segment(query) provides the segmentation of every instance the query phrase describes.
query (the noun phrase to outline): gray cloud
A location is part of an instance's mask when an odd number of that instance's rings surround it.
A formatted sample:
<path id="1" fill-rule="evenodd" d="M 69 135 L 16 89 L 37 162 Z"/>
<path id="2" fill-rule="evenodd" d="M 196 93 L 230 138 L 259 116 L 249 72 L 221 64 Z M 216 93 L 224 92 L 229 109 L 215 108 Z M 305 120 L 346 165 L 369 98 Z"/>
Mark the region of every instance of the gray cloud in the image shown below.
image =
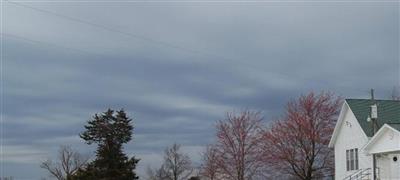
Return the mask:
<path id="1" fill-rule="evenodd" d="M 115 32 L 6 3 L 5 9 L 4 68 L 4 145 L 7 158 L 3 163 L 7 175 L 13 175 L 19 179 L 36 179 L 47 175 L 39 167 L 39 160 L 56 155 L 58 145 L 69 144 L 86 153 L 91 153 L 95 147 L 86 145 L 77 136 L 90 116 L 107 108 L 125 108 L 134 119 L 135 131 L 134 140 L 125 147 L 126 152 L 141 158 L 139 170 L 142 175 L 147 166 L 157 166 L 161 160 L 163 148 L 175 142 L 182 143 L 184 151 L 191 155 L 197 164 L 203 146 L 213 141 L 215 121 L 223 118 L 226 111 L 248 108 L 264 111 L 266 121 L 272 120 L 280 115 L 287 101 L 303 93 L 311 91 L 329 90 L 345 97 L 368 97 L 368 88 L 376 88 L 379 97 L 386 98 L 394 85 L 399 85 L 398 30 L 398 10 L 395 6 L 375 5 L 323 5 L 307 6 L 297 5 L 269 6 L 265 3 L 240 6 L 233 4 L 173 4 L 63 3 L 25 3 L 31 6 L 75 17 L 140 36 L 136 38 Z M 18 167 L 24 170 L 24 174 L 18 173 Z"/>

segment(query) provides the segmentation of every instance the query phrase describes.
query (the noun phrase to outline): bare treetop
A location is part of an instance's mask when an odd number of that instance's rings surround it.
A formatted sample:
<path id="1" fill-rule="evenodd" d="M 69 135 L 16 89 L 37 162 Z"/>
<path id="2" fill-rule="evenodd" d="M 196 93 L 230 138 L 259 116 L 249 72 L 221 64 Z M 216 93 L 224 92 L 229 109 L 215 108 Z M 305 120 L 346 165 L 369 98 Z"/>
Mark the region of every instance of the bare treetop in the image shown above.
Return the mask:
<path id="1" fill-rule="evenodd" d="M 215 179 L 224 179 L 239 180 L 252 179 L 259 174 L 263 164 L 261 160 L 260 147 L 260 140 L 261 124 L 262 118 L 259 112 L 250 111 L 246 110 L 239 113 L 228 112 L 224 120 L 219 121 L 216 127 L 217 131 L 216 144 L 210 146 L 204 156 L 205 161 L 202 169 L 204 176 L 212 180 Z"/>
<path id="2" fill-rule="evenodd" d="M 288 103 L 285 116 L 282 120 L 276 122 L 265 132 L 263 137 L 264 151 L 264 156 L 265 160 L 270 166 L 275 168 L 273 172 L 283 175 L 288 174 L 299 179 L 306 180 L 319 179 L 333 174 L 333 150 L 328 148 L 329 141 L 334 128 L 340 105 L 341 99 L 329 93 L 323 93 L 319 94 L 309 93 L 308 95 L 304 95 L 299 98 Z"/>
<path id="3" fill-rule="evenodd" d="M 181 145 L 175 143 L 170 147 L 166 148 L 164 152 L 164 161 L 160 168 L 155 170 L 154 170 L 149 167 L 147 171 L 148 179 L 153 180 L 186 180 L 192 175 L 193 169 L 189 156 L 183 153 L 182 153 L 180 149 Z"/>
<path id="4" fill-rule="evenodd" d="M 89 159 L 89 156 L 85 156 L 74 150 L 69 146 L 61 146 L 59 150 L 58 157 L 57 161 L 53 161 L 49 159 L 42 163 L 40 167 L 46 170 L 50 173 L 50 175 L 59 180 L 66 180 L 76 173 L 79 169 L 84 167 L 87 163 Z"/>

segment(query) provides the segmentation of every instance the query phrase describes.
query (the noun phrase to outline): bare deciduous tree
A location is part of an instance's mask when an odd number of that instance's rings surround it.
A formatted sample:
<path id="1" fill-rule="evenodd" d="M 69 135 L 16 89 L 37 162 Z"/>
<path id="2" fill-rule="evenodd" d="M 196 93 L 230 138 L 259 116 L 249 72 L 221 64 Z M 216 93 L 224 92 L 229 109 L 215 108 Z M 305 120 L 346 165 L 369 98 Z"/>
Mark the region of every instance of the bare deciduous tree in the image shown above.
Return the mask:
<path id="1" fill-rule="evenodd" d="M 147 179 L 150 180 L 164 180 L 168 178 L 168 176 L 166 172 L 165 173 L 164 165 L 163 165 L 158 169 L 153 169 L 149 167 L 147 169 Z"/>
<path id="2" fill-rule="evenodd" d="M 225 179 L 238 180 L 253 179 L 260 174 L 263 163 L 261 159 L 260 147 L 261 143 L 260 133 L 262 129 L 261 124 L 262 118 L 259 112 L 255 112 L 248 110 L 238 113 L 228 112 L 225 120 L 222 120 L 217 123 L 217 139 L 216 144 L 212 147 L 215 152 L 211 152 L 211 157 L 216 158 L 208 160 L 213 162 L 207 165 L 218 166 L 216 167 L 204 167 L 203 170 L 214 168 L 218 170 L 214 177 L 216 179 Z"/>
<path id="3" fill-rule="evenodd" d="M 43 162 L 40 166 L 42 168 L 46 170 L 50 173 L 50 175 L 59 180 L 69 180 L 71 176 L 86 165 L 89 159 L 89 157 L 88 156 L 84 156 L 71 148 L 70 146 L 61 146 L 59 150 L 59 152 L 57 162 L 55 162 L 51 160 L 50 159 Z"/>
<path id="4" fill-rule="evenodd" d="M 190 175 L 192 175 L 193 169 L 189 156 L 185 154 L 180 151 L 180 145 L 175 143 L 170 147 L 166 148 L 164 152 L 164 161 L 162 165 L 159 169 L 153 170 L 150 168 L 148 168 L 147 173 L 149 179 L 154 180 L 187 180 Z"/>
<path id="5" fill-rule="evenodd" d="M 214 145 L 210 145 L 208 146 L 207 146 L 206 150 L 202 155 L 202 159 L 203 163 L 200 168 L 200 173 L 202 177 L 207 179 L 210 180 L 217 180 L 218 168 L 217 160 L 218 154 L 217 150 Z"/>
<path id="6" fill-rule="evenodd" d="M 166 173 L 169 180 L 185 180 L 190 176 L 193 171 L 193 169 L 191 165 L 191 161 L 188 155 L 184 154 L 180 151 L 180 145 L 175 143 L 170 147 L 165 150 L 163 168 Z"/>
<path id="7" fill-rule="evenodd" d="M 304 180 L 319 179 L 333 174 L 333 154 L 332 149 L 328 148 L 329 141 L 334 128 L 339 110 L 341 99 L 329 93 L 323 93 L 316 95 L 312 92 L 307 95 L 303 95 L 299 99 L 290 101 L 287 106 L 285 115 L 283 119 L 274 123 L 263 135 L 264 151 L 265 162 L 271 167 L 275 167 L 275 172 L 279 172 L 282 174 L 289 174 L 294 178 Z"/>

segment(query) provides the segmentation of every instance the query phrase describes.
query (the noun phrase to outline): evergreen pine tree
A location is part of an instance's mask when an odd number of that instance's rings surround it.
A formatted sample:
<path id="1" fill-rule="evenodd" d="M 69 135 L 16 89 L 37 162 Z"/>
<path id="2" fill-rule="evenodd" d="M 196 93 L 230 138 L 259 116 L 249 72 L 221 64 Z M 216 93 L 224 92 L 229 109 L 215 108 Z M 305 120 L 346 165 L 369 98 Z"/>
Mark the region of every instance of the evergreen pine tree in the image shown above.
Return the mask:
<path id="1" fill-rule="evenodd" d="M 123 152 L 123 145 L 132 139 L 133 126 L 129 123 L 133 120 L 128 118 L 124 110 L 116 111 L 109 109 L 107 111 L 101 114 L 95 114 L 85 127 L 86 130 L 79 136 L 85 140 L 87 144 L 97 144 L 98 146 L 96 152 L 96 159 L 85 168 L 80 170 L 73 179 L 84 180 L 136 180 L 138 177 L 135 172 L 136 165 L 139 160 L 134 157 L 128 158 Z"/>

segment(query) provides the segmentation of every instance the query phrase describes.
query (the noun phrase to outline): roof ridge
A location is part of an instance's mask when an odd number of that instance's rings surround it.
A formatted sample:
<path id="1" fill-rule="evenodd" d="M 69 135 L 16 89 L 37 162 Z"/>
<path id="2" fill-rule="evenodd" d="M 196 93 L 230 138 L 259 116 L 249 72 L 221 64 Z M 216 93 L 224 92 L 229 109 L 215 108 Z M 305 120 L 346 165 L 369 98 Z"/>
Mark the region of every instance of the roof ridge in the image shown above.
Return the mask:
<path id="1" fill-rule="evenodd" d="M 400 102 L 400 100 L 385 99 L 374 99 L 376 101 L 389 101 Z M 356 98 L 347 98 L 344 100 L 371 100 L 373 99 L 368 99 Z"/>

